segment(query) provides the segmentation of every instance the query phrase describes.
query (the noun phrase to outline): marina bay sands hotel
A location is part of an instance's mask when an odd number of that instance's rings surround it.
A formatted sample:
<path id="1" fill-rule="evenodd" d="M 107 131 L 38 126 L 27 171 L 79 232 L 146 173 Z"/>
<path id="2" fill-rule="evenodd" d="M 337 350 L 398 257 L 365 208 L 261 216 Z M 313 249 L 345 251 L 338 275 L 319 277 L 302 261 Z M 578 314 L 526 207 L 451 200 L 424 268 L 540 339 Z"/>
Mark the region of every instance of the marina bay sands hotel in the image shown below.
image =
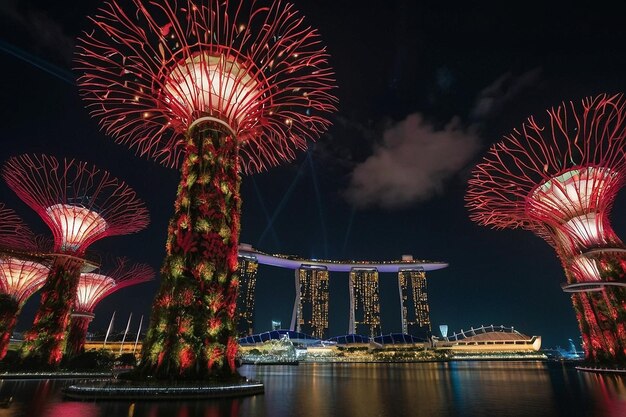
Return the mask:
<path id="1" fill-rule="evenodd" d="M 239 249 L 239 262 L 240 288 L 238 301 L 239 321 L 239 332 L 241 336 L 253 334 L 254 308 L 256 277 L 259 264 L 295 270 L 295 297 L 290 330 L 301 332 L 323 340 L 328 338 L 329 280 L 331 272 L 349 272 L 349 293 L 350 301 L 348 334 L 358 334 L 372 337 L 381 334 L 379 290 L 379 273 L 390 273 L 397 274 L 400 303 L 400 317 L 403 333 L 416 335 L 430 332 L 431 328 L 427 291 L 426 272 L 445 268 L 449 264 L 438 262 L 419 261 L 408 255 L 403 255 L 401 260 L 379 262 L 357 261 L 337 261 L 306 259 L 284 255 L 271 255 L 256 250 L 247 244 L 240 244 Z"/>

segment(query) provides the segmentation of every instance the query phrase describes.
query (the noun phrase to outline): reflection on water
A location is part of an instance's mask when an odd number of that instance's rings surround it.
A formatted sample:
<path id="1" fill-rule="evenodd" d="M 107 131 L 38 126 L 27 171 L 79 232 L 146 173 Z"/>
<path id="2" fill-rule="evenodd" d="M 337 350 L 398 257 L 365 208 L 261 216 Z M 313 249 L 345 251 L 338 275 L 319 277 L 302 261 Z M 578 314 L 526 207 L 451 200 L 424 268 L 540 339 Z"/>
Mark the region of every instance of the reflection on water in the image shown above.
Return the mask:
<path id="1" fill-rule="evenodd" d="M 300 416 L 304 417 L 339 416 L 347 417 L 417 415 L 442 417 L 463 416 L 535 416 L 540 417 L 573 416 L 626 417 L 626 377 L 583 373 L 556 363 L 522 362 L 453 362 L 449 363 L 383 364 L 305 364 L 298 366 L 243 366 L 240 373 L 252 378 L 262 379 L 266 387 L 265 395 L 236 399 L 205 401 L 136 402 L 124 401 L 98 403 L 63 401 L 60 390 L 73 381 L 0 381 L 0 401 L 13 396 L 13 401 L 5 408 L 0 407 L 0 416 L 59 417 L 216 417 L 257 416 L 280 417 Z"/>

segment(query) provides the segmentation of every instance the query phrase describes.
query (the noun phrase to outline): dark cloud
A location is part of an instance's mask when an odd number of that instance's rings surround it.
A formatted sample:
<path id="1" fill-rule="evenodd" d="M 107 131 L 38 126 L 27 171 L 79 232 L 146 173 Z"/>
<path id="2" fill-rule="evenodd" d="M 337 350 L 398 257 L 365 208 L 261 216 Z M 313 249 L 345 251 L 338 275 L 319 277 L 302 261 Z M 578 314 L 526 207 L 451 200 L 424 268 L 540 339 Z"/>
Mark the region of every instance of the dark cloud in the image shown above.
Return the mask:
<path id="1" fill-rule="evenodd" d="M 416 113 L 410 115 L 404 120 L 393 125 L 384 132 L 382 144 L 374 149 L 373 155 L 357 166 L 352 173 L 351 182 L 347 192 L 347 199 L 358 207 L 375 206 L 386 208 L 396 208 L 406 206 L 416 201 L 424 200 L 443 189 L 445 180 L 464 167 L 480 147 L 480 140 L 474 128 L 464 128 L 456 118 L 439 130 L 423 119 L 422 114 Z"/>
<path id="2" fill-rule="evenodd" d="M 523 91 L 534 85 L 536 85 L 541 75 L 541 68 L 535 68 L 519 76 L 515 76 L 511 73 L 507 73 L 498 78 L 489 86 L 481 91 L 469 116 L 475 120 L 485 119 L 495 115 L 508 103 L 518 96 Z"/>
<path id="3" fill-rule="evenodd" d="M 21 31 L 29 35 L 33 42 L 30 42 L 30 46 L 44 51 L 49 55 L 53 56 L 64 63 L 70 64 L 74 45 L 74 39 L 67 35 L 60 23 L 56 21 L 42 11 L 31 8 L 24 4 L 15 0 L 2 0 L 0 3 L 0 15 L 17 27 Z"/>
<path id="4" fill-rule="evenodd" d="M 458 116 L 454 118 L 442 128 L 424 119 L 423 114 L 419 113 L 411 114 L 401 121 L 391 125 L 384 131 L 382 143 L 374 146 L 373 154 L 368 157 L 361 164 L 356 164 L 351 174 L 349 186 L 345 193 L 348 200 L 357 207 L 377 206 L 388 209 L 404 207 L 416 202 L 428 199 L 435 194 L 443 191 L 445 182 L 463 170 L 481 147 L 482 143 L 479 133 L 485 120 L 499 112 L 504 105 L 537 82 L 540 76 L 540 69 L 535 69 L 516 77 L 508 73 L 498 78 L 479 93 L 469 113 L 472 124 L 463 124 Z"/>

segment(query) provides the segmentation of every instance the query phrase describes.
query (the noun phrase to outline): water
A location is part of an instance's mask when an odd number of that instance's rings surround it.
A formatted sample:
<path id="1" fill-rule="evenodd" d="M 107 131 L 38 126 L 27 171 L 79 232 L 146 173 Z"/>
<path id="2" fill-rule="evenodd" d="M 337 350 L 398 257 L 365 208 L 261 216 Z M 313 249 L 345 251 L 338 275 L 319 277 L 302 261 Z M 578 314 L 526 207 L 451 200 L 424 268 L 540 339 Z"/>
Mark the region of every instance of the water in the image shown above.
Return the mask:
<path id="1" fill-rule="evenodd" d="M 533 362 L 458 362 L 452 363 L 374 364 L 303 364 L 299 366 L 243 366 L 240 372 L 249 377 L 264 380 L 267 393 L 261 396 L 214 401 L 154 402 L 83 402 L 63 401 L 60 390 L 73 381 L 0 381 L 0 398 L 15 397 L 9 408 L 0 408 L 0 416 L 57 417 L 214 417 L 223 416 L 314 417 L 337 416 L 361 417 L 374 416 L 411 416 L 450 417 L 492 416 L 573 417 L 582 416 L 626 417 L 626 376 L 583 373 L 557 363 Z"/>

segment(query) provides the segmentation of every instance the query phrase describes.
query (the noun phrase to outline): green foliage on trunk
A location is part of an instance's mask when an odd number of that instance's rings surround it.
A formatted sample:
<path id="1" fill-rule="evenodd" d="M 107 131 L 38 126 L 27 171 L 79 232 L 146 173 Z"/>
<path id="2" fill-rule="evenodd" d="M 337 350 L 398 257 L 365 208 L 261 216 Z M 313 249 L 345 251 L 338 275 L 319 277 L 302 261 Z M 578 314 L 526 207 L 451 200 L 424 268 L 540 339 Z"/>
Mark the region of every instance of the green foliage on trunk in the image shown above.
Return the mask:
<path id="1" fill-rule="evenodd" d="M 238 165 L 238 146 L 235 139 L 218 124 L 210 122 L 196 125 L 189 134 L 175 206 L 175 212 L 169 224 L 165 258 L 161 273 L 161 286 L 153 305 L 153 313 L 142 351 L 142 362 L 138 372 L 139 377 L 153 377 L 163 379 L 225 379 L 237 376 L 234 363 L 237 350 L 236 335 L 235 307 L 238 287 L 237 256 L 240 225 L 240 179 Z"/>

